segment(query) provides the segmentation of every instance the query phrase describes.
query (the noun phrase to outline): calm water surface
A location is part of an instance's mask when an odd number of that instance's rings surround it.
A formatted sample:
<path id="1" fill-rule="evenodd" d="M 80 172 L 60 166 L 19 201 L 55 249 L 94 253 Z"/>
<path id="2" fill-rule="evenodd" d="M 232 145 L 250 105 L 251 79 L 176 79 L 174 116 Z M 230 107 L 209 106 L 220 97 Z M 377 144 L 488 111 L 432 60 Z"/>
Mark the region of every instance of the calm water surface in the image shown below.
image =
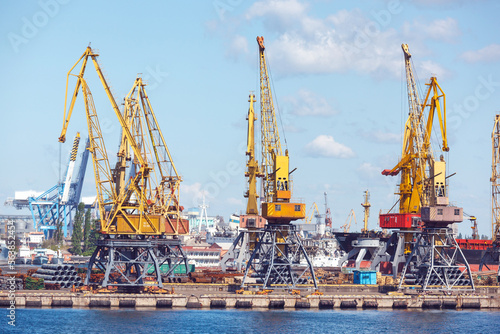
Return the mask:
<path id="1" fill-rule="evenodd" d="M 121 334 L 138 333 L 269 333 L 357 333 L 500 333 L 500 311 L 412 310 L 367 310 L 363 311 L 339 310 L 254 310 L 250 311 L 233 309 L 223 310 L 188 310 L 184 309 L 156 310 L 110 309 L 28 309 L 16 309 L 16 327 L 8 326 L 7 310 L 2 310 L 1 314 L 0 333 L 117 333 Z"/>

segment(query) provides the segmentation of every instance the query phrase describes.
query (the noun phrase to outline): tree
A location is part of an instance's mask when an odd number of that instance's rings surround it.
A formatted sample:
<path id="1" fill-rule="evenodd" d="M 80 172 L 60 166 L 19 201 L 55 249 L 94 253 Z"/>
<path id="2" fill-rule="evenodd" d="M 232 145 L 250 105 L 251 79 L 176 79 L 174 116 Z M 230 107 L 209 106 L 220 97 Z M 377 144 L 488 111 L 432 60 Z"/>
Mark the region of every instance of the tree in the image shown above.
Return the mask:
<path id="1" fill-rule="evenodd" d="M 100 221 L 97 219 L 95 219 L 91 221 L 91 227 L 89 232 L 88 241 L 88 247 L 83 254 L 83 255 L 87 256 L 91 256 L 95 250 L 96 249 L 97 241 L 99 237 L 100 225 Z"/>
<path id="2" fill-rule="evenodd" d="M 83 239 L 83 232 L 82 227 L 84 219 L 84 203 L 82 202 L 83 203 L 79 203 L 75 216 L 72 237 L 71 237 L 73 248 L 72 246 L 73 253 L 77 255 L 81 255 L 82 253 L 81 243 Z"/>
<path id="3" fill-rule="evenodd" d="M 91 213 L 89 208 L 85 213 L 84 228 L 83 237 L 84 247 L 83 251 L 85 252 L 90 249 L 88 248 L 91 246 L 90 241 L 91 227 L 92 223 L 91 218 Z"/>

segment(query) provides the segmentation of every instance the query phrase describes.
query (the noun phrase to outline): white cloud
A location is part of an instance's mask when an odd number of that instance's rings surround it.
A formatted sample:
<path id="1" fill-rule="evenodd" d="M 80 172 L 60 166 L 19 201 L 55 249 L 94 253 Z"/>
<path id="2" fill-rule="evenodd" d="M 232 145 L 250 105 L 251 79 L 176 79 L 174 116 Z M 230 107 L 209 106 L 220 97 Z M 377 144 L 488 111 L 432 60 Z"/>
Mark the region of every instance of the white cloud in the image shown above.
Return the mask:
<path id="1" fill-rule="evenodd" d="M 250 7 L 246 15 L 247 19 L 261 18 L 270 29 L 279 33 L 278 37 L 265 45 L 269 51 L 269 64 L 277 74 L 321 73 L 344 72 L 352 70 L 384 77 L 388 75 L 399 76 L 401 60 L 401 53 L 399 47 L 400 39 L 394 29 L 386 29 L 379 23 L 366 16 L 360 9 L 349 10 L 342 10 L 324 19 L 315 18 L 307 15 L 306 11 L 307 7 L 295 0 L 278 1 L 274 0 L 270 4 L 259 2 Z"/>
<path id="2" fill-rule="evenodd" d="M 449 17 L 444 19 L 438 19 L 430 22 L 420 19 L 414 20 L 413 23 L 405 23 L 403 29 L 405 33 L 409 38 L 412 38 L 417 35 L 420 39 L 425 40 L 429 39 L 446 42 L 455 42 L 457 38 L 462 34 L 459 28 L 458 23 L 455 19 Z"/>
<path id="3" fill-rule="evenodd" d="M 373 131 L 365 133 L 364 137 L 368 138 L 369 140 L 381 143 L 400 143 L 401 141 L 401 135 L 399 134 L 381 131 L 382 130 L 376 130 L 378 131 Z"/>
<path id="4" fill-rule="evenodd" d="M 432 7 L 445 8 L 449 9 L 450 8 L 454 8 L 463 6 L 464 3 L 468 3 L 471 1 L 461 0 L 414 0 L 412 1 L 416 6 L 421 7 Z M 475 0 L 476 3 L 482 0 Z"/>
<path id="5" fill-rule="evenodd" d="M 275 30 L 286 30 L 291 25 L 300 20 L 304 17 L 307 6 L 299 1 L 295 0 L 272 0 L 268 1 L 259 1 L 254 3 L 248 10 L 245 16 L 248 21 L 256 17 L 263 18 L 265 25 L 269 28 Z"/>
<path id="6" fill-rule="evenodd" d="M 237 59 L 240 55 L 244 55 L 249 53 L 248 46 L 248 41 L 246 37 L 239 35 L 237 35 L 233 37 L 228 49 L 226 53 L 230 58 Z"/>
<path id="7" fill-rule="evenodd" d="M 202 183 L 196 182 L 190 185 L 183 183 L 180 186 L 180 201 L 181 205 L 188 206 L 186 207 L 198 206 L 202 201 L 204 194 L 207 198 L 208 192 L 202 189 Z"/>
<path id="8" fill-rule="evenodd" d="M 359 166 L 357 170 L 360 172 L 360 176 L 364 178 L 369 178 L 380 177 L 382 169 L 383 168 L 381 168 L 377 166 L 373 166 L 371 163 L 365 162 Z"/>
<path id="9" fill-rule="evenodd" d="M 284 124 L 283 128 L 286 133 L 301 133 L 305 131 L 305 129 L 304 128 L 299 126 L 300 127 L 293 125 L 295 124 L 288 123 L 290 124 Z"/>
<path id="10" fill-rule="evenodd" d="M 231 197 L 226 200 L 228 204 L 232 205 L 243 206 L 243 204 L 244 204 L 242 199 L 239 199 Z"/>
<path id="11" fill-rule="evenodd" d="M 320 135 L 305 146 L 305 150 L 308 155 L 315 157 L 326 157 L 347 158 L 351 158 L 355 156 L 355 155 L 352 149 L 340 143 L 336 142 L 332 136 L 324 135 Z"/>
<path id="12" fill-rule="evenodd" d="M 461 58 L 467 62 L 471 63 L 480 62 L 492 62 L 500 60 L 500 44 L 491 44 L 479 50 L 472 51 L 468 51 L 462 54 Z"/>
<path id="13" fill-rule="evenodd" d="M 298 116 L 327 116 L 332 115 L 337 113 L 328 102 L 325 98 L 311 91 L 304 89 L 302 89 L 292 96 L 285 97 L 284 100 L 287 103 L 291 113 Z"/>
<path id="14" fill-rule="evenodd" d="M 424 61 L 420 62 L 420 65 L 418 71 L 420 77 L 423 78 L 428 78 L 432 76 L 439 78 L 437 79 L 442 79 L 452 74 L 447 70 L 438 64 L 432 61 L 426 60 L 428 61 Z"/>
<path id="15" fill-rule="evenodd" d="M 453 43 L 461 33 L 456 20 L 452 18 L 439 19 L 432 21 L 421 19 L 412 23 L 404 23 L 402 27 L 392 28 L 394 19 L 404 11 L 402 6 L 391 15 L 381 18 L 380 13 L 375 11 L 365 12 L 359 9 L 340 10 L 325 18 L 314 17 L 308 13 L 309 6 L 297 0 L 273 0 L 267 2 L 259 1 L 250 6 L 245 15 L 246 20 L 260 19 L 271 33 L 277 33 L 277 37 L 267 40 L 268 61 L 274 72 L 278 75 L 330 73 L 353 71 L 371 75 L 379 78 L 400 77 L 402 62 L 401 41 L 409 40 L 413 44 L 423 44 L 430 39 Z"/>

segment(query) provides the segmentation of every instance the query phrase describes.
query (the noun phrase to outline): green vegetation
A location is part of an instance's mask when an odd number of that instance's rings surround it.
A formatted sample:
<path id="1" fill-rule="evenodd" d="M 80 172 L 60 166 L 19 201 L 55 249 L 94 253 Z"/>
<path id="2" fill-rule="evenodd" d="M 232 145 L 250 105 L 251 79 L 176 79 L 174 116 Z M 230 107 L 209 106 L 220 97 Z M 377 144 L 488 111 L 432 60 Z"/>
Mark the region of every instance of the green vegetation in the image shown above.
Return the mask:
<path id="1" fill-rule="evenodd" d="M 82 255 L 82 248 L 81 244 L 83 240 L 83 231 L 82 226 L 84 222 L 84 213 L 85 209 L 83 201 L 82 203 L 79 203 L 75 216 L 74 220 L 73 231 L 71 238 L 72 244 L 72 253 L 78 255 Z"/>

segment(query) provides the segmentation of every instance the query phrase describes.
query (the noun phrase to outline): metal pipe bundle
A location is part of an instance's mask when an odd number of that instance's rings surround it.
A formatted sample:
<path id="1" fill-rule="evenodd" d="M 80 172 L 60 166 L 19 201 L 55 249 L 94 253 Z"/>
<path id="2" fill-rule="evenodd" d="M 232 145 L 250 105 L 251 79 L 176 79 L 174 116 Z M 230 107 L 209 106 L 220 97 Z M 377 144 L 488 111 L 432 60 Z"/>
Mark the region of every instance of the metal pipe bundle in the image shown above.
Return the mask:
<path id="1" fill-rule="evenodd" d="M 33 277 L 39 278 L 43 278 L 45 283 L 52 284 L 59 284 L 63 288 L 68 288 L 73 286 L 83 286 L 82 280 L 80 276 L 78 276 L 74 266 L 73 265 L 55 264 L 44 264 L 41 268 L 37 270 Z"/>
<path id="2" fill-rule="evenodd" d="M 64 266 L 57 264 L 43 264 L 42 267 L 42 269 L 61 270 L 63 267 Z"/>
<path id="3" fill-rule="evenodd" d="M 53 280 L 57 279 L 57 276 L 56 275 L 52 275 L 36 274 L 36 273 L 32 275 L 32 277 L 39 278 L 41 278 L 45 280 Z"/>

